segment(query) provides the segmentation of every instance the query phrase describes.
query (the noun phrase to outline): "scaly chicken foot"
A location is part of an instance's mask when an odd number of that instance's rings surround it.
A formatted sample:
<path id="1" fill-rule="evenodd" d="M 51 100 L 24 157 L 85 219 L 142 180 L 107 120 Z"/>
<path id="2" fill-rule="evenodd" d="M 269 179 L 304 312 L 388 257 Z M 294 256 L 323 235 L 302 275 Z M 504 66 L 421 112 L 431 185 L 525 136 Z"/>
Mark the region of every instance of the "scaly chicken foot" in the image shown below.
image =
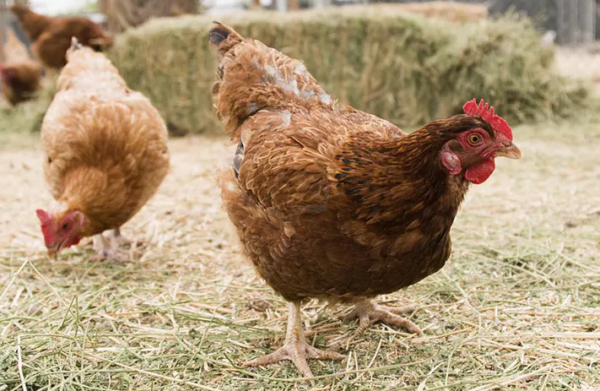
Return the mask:
<path id="1" fill-rule="evenodd" d="M 422 336 L 423 334 L 420 328 L 409 319 L 399 316 L 399 314 L 409 313 L 415 311 L 417 305 L 410 305 L 405 307 L 395 308 L 391 308 L 379 305 L 368 299 L 358 302 L 350 313 L 341 319 L 347 321 L 355 319 L 359 319 L 359 326 L 355 334 L 359 334 L 363 332 L 374 323 L 379 322 L 387 324 L 399 328 L 403 328 L 412 333 Z"/>
<path id="2" fill-rule="evenodd" d="M 326 351 L 315 348 L 308 344 L 305 338 L 301 320 L 300 303 L 295 303 L 289 302 L 289 313 L 286 336 L 284 346 L 274 352 L 262 357 L 247 362 L 242 365 L 245 367 L 254 367 L 267 365 L 279 362 L 285 360 L 291 361 L 302 374 L 305 377 L 314 377 L 308 364 L 307 359 L 313 358 L 327 360 L 340 360 L 346 357 L 334 351 Z"/>

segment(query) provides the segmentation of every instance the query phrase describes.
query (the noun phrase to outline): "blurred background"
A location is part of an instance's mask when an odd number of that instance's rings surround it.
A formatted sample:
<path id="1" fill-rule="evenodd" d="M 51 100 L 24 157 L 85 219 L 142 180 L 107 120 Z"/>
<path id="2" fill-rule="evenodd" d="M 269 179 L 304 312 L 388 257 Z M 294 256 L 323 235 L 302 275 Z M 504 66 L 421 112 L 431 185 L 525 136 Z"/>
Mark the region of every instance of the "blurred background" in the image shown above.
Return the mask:
<path id="1" fill-rule="evenodd" d="M 600 37 L 600 6 L 597 0 L 468 0 L 462 1 L 298 0 L 18 0 L 37 14 L 59 18 L 82 17 L 99 24 L 115 42 L 107 53 L 131 87 L 149 96 L 165 118 L 173 135 L 219 132 L 218 121 L 213 113 L 210 98 L 215 58 L 206 41 L 206 33 L 213 18 L 234 25 L 238 30 L 305 62 L 309 70 L 337 99 L 406 127 L 460 112 L 461 104 L 475 96 L 484 98 L 503 108 L 510 120 L 516 123 L 562 118 L 586 103 L 589 96 L 597 94 L 600 77 L 600 51 L 595 39 Z M 35 61 L 30 39 L 13 13 L 0 10 L 0 62 L 9 62 L 15 52 L 28 54 Z M 9 98 L 13 105 L 36 98 L 32 123 L 25 126 L 36 130 L 52 95 L 52 82 L 42 81 L 19 99 Z M 16 1 L 0 0 L 2 10 Z M 44 72 L 45 80 L 53 80 L 54 72 Z"/>
<path id="2" fill-rule="evenodd" d="M 327 6 L 340 6 L 358 4 L 381 3 L 409 4 L 409 9 L 426 11 L 427 5 L 415 8 L 413 4 L 426 3 L 438 3 L 430 0 L 257 0 L 176 0 L 170 1 L 150 0 L 22 0 L 17 2 L 29 5 L 32 10 L 44 14 L 56 16 L 65 15 L 80 15 L 88 17 L 97 22 L 104 23 L 112 30 L 121 31 L 125 28 L 138 25 L 151 18 L 196 13 L 202 10 L 209 13 L 228 12 L 259 7 L 282 12 Z M 600 24 L 600 6 L 598 0 L 458 0 L 462 3 L 481 4 L 481 9 L 486 8 L 492 15 L 514 10 L 537 20 L 538 27 L 555 32 L 560 43 L 589 43 L 599 36 Z M 1 0 L 0 4 L 12 3 L 8 0 Z"/>
<path id="3" fill-rule="evenodd" d="M 209 13 L 232 12 L 245 9 L 260 8 L 275 10 L 282 12 L 327 6 L 340 6 L 358 4 L 381 3 L 409 4 L 410 9 L 426 12 L 427 6 L 415 7 L 418 3 L 438 3 L 430 0 L 252 0 L 176 0 L 170 1 L 150 0 L 22 0 L 17 2 L 29 5 L 32 10 L 44 14 L 56 16 L 65 15 L 80 15 L 88 17 L 97 22 L 103 23 L 113 31 L 121 31 L 125 28 L 138 25 L 151 18 L 196 13 L 202 10 Z M 474 4 L 473 10 L 485 8 L 492 15 L 514 10 L 535 19 L 539 27 L 555 33 L 559 42 L 572 44 L 592 42 L 596 36 L 600 36 L 600 6 L 598 0 L 461 0 L 457 2 Z M 8 0 L 1 0 L 0 4 L 12 3 Z"/>

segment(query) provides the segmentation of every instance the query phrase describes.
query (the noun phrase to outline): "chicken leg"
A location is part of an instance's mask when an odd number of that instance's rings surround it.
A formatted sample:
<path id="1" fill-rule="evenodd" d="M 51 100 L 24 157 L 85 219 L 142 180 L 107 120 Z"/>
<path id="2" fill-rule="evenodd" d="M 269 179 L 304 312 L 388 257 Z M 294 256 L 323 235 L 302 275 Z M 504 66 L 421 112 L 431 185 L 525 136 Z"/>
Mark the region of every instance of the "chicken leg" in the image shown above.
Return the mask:
<path id="1" fill-rule="evenodd" d="M 307 363 L 307 359 L 312 358 L 328 360 L 340 360 L 346 357 L 336 352 L 317 349 L 308 344 L 305 338 L 301 320 L 300 302 L 289 302 L 289 312 L 286 336 L 284 346 L 272 353 L 267 355 L 247 362 L 242 365 L 246 367 L 256 367 L 270 364 L 285 360 L 291 360 L 304 377 L 314 377 Z"/>
<path id="2" fill-rule="evenodd" d="M 109 244 L 108 239 L 101 234 L 93 235 L 93 244 L 98 254 L 94 258 L 94 260 L 105 260 L 114 258 L 117 254 L 117 249 L 114 245 L 112 239 Z"/>
<path id="3" fill-rule="evenodd" d="M 410 320 L 397 314 L 412 312 L 416 309 L 415 305 L 398 308 L 390 308 L 376 304 L 373 300 L 368 299 L 364 299 L 358 302 L 350 313 L 342 318 L 346 321 L 358 318 L 360 324 L 355 334 L 360 334 L 376 322 L 381 322 L 393 326 L 403 328 L 412 333 L 422 336 L 423 334 L 419 327 Z"/>
<path id="4" fill-rule="evenodd" d="M 97 251 L 97 255 L 93 258 L 97 260 L 113 259 L 118 260 L 126 260 L 127 257 L 123 255 L 122 246 L 132 246 L 135 244 L 142 243 L 141 241 L 129 239 L 121 235 L 120 228 L 111 229 L 107 237 L 102 234 L 95 235 L 93 238 L 94 246 Z"/>
<path id="5" fill-rule="evenodd" d="M 114 241 L 114 245 L 119 246 L 125 246 L 130 245 L 128 246 L 139 245 L 143 245 L 145 241 L 138 239 L 130 239 L 129 237 L 123 236 L 120 230 L 120 228 L 116 228 L 116 229 L 111 230 L 111 241 Z"/>

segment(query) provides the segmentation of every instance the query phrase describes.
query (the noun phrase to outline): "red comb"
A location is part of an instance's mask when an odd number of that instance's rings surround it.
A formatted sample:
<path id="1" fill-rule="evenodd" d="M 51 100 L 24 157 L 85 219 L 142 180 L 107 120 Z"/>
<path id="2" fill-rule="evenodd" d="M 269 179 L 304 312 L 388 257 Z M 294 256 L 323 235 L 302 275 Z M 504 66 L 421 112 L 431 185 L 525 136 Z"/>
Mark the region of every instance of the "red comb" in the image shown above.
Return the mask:
<path id="1" fill-rule="evenodd" d="M 507 137 L 509 141 L 513 140 L 512 130 L 506 121 L 499 116 L 494 114 L 494 108 L 492 107 L 482 99 L 478 105 L 476 99 L 472 99 L 463 106 L 464 113 L 471 116 L 475 115 L 479 116 L 491 125 L 495 131 L 501 133 Z"/>

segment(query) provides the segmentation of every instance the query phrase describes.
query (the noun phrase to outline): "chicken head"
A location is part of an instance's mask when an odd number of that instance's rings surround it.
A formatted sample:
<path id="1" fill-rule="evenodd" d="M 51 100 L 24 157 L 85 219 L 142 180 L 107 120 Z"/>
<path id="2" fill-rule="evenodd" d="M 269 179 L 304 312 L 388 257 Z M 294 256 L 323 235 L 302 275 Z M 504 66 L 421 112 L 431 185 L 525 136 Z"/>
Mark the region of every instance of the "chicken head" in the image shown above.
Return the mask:
<path id="1" fill-rule="evenodd" d="M 81 239 L 81 233 L 85 224 L 85 215 L 79 211 L 73 210 L 62 213 L 55 214 L 39 209 L 35 211 L 40 221 L 45 244 L 48 250 L 48 255 L 54 257 L 63 249 L 78 244 Z"/>
<path id="2" fill-rule="evenodd" d="M 472 100 L 462 108 L 468 117 L 475 117 L 484 121 L 483 126 L 470 127 L 456 134 L 454 138 L 447 142 L 442 149 L 440 158 L 442 163 L 452 176 L 464 172 L 465 179 L 474 184 L 480 184 L 486 181 L 495 170 L 495 157 L 505 157 L 513 159 L 521 159 L 521 153 L 518 147 L 512 143 L 512 131 L 505 120 L 494 114 L 494 109 L 482 100 L 477 105 L 476 100 Z"/>
<path id="3" fill-rule="evenodd" d="M 0 79 L 8 83 L 15 79 L 17 75 L 17 73 L 15 69 L 11 67 L 7 66 L 3 64 L 0 64 Z"/>

